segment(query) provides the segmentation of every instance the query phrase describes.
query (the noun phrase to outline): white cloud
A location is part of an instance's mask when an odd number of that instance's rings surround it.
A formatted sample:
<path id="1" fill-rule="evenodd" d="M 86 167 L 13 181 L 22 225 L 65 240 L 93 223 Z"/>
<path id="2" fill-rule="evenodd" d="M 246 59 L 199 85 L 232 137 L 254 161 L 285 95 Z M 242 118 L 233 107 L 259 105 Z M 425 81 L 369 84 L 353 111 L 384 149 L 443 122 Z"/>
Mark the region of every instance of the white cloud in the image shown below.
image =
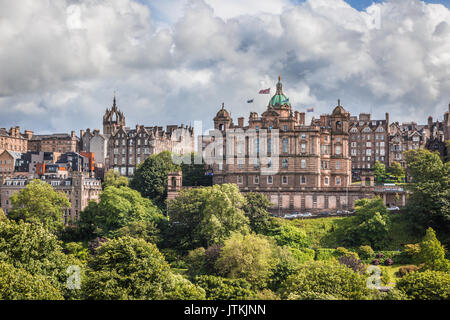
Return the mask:
<path id="1" fill-rule="evenodd" d="M 0 126 L 17 125 L 43 131 L 67 131 L 90 127 L 100 127 L 104 109 L 110 106 L 114 89 L 118 91 L 118 102 L 127 119 L 127 125 L 141 124 L 158 125 L 192 122 L 201 119 L 208 127 L 223 101 L 234 117 L 245 116 L 251 111 L 264 112 L 269 96 L 256 94 L 259 90 L 274 86 L 278 75 L 282 76 L 285 92 L 295 108 L 315 107 L 317 113 L 330 112 L 339 97 L 352 114 L 373 111 L 375 117 L 384 117 L 384 112 L 391 112 L 391 120 L 424 122 L 428 115 L 441 116 L 450 100 L 450 11 L 442 5 L 426 4 L 418 0 L 392 0 L 373 5 L 364 12 L 356 10 L 342 0 L 310 0 L 295 6 L 288 1 L 222 1 L 210 0 L 146 1 L 147 6 L 134 0 L 104 1 L 85 0 L 43 1 L 24 0 L 19 3 L 0 0 L 0 98 Z M 380 29 L 370 25 L 370 12 L 380 12 Z M 247 104 L 246 100 L 254 98 L 254 104 Z"/>

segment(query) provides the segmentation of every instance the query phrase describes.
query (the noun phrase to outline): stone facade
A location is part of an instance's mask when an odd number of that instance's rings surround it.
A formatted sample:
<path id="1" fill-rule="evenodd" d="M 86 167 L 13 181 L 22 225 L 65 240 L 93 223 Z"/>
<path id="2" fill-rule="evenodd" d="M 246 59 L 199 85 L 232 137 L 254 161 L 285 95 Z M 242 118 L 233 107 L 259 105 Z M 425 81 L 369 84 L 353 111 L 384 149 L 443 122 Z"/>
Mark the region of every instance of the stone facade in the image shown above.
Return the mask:
<path id="1" fill-rule="evenodd" d="M 360 114 L 359 118 L 353 115 L 350 120 L 350 127 L 349 131 L 350 137 L 350 143 L 349 154 L 352 160 L 352 168 L 353 178 L 357 180 L 361 179 L 361 174 L 365 171 L 369 171 L 373 169 L 376 161 L 379 161 L 389 167 L 389 115 L 387 112 L 384 120 L 371 120 L 371 114 Z"/>
<path id="2" fill-rule="evenodd" d="M 101 181 L 78 172 L 71 173 L 73 174 L 63 176 L 55 175 L 47 175 L 41 179 L 52 185 L 56 191 L 64 192 L 67 196 L 71 204 L 71 207 L 66 209 L 64 215 L 64 223 L 67 223 L 71 220 L 78 220 L 80 212 L 85 209 L 89 202 L 90 201 L 98 201 L 102 190 L 101 185 Z M 5 213 L 8 214 L 12 207 L 10 198 L 14 193 L 19 192 L 31 181 L 29 178 L 24 176 L 25 177 L 16 177 L 3 179 L 0 185 L 0 204 Z"/>
<path id="3" fill-rule="evenodd" d="M 125 116 L 118 108 L 116 104 L 116 100 L 114 97 L 112 109 L 107 109 L 103 118 L 103 136 L 107 137 L 107 157 L 105 163 L 106 168 L 111 168 L 117 171 L 122 175 L 127 176 L 133 176 L 137 165 L 141 163 L 150 155 L 159 153 L 166 150 L 179 154 L 187 154 L 194 151 L 194 133 L 192 127 L 172 125 L 167 126 L 165 131 L 163 127 L 155 126 L 149 126 L 137 125 L 132 129 L 125 127 Z"/>
<path id="4" fill-rule="evenodd" d="M 405 160 L 402 152 L 410 150 L 424 149 L 426 145 L 427 141 L 427 134 L 424 129 L 424 125 L 418 125 L 414 122 L 400 124 L 397 122 L 390 124 L 389 137 L 389 167 L 394 162 L 399 162 L 403 167 L 407 167 L 406 166 Z"/>
<path id="5" fill-rule="evenodd" d="M 61 133 L 62 134 L 39 135 L 33 135 L 28 142 L 28 151 L 37 152 L 55 152 L 59 153 L 74 152 L 78 152 L 79 148 L 79 140 L 76 136 L 75 131 L 72 131 L 71 134 Z"/>
<path id="6" fill-rule="evenodd" d="M 22 134 L 20 131 L 20 127 L 11 127 L 9 131 L 4 128 L 0 128 L 0 153 L 6 150 L 16 152 L 26 152 L 28 149 L 28 141 L 34 133 L 31 131 L 27 130 Z"/>

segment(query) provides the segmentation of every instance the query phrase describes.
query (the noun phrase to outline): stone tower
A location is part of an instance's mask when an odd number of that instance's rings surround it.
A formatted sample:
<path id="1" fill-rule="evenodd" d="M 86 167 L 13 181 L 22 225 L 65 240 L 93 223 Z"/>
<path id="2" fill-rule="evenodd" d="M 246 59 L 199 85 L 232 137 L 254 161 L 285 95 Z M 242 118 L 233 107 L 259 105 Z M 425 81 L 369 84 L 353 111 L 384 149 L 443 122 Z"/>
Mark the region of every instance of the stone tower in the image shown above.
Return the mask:
<path id="1" fill-rule="evenodd" d="M 110 136 L 112 134 L 118 129 L 121 127 L 125 127 L 125 117 L 123 113 L 117 108 L 116 101 L 116 97 L 114 96 L 112 108 L 110 109 L 106 109 L 105 114 L 103 118 L 103 134 Z"/>

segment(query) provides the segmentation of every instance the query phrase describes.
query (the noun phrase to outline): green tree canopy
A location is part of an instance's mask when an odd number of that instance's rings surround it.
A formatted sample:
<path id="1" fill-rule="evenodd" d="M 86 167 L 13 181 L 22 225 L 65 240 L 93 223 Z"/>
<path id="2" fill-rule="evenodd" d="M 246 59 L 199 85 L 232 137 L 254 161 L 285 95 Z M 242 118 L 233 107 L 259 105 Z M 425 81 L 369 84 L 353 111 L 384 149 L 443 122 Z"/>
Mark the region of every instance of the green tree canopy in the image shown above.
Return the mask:
<path id="1" fill-rule="evenodd" d="M 22 269 L 34 276 L 45 276 L 52 286 L 58 289 L 63 293 L 65 297 L 71 297 L 77 293 L 72 290 L 67 290 L 66 283 L 68 277 L 67 268 L 71 265 L 81 265 L 80 261 L 64 254 L 61 243 L 57 238 L 40 224 L 32 224 L 21 221 L 16 222 L 6 219 L 0 220 L 0 260 L 12 265 L 16 268 Z"/>
<path id="2" fill-rule="evenodd" d="M 191 155 L 191 162 L 187 163 L 183 162 L 181 166 L 183 178 L 183 186 L 212 186 L 212 177 L 205 174 L 207 170 L 205 163 L 197 164 L 194 163 L 195 155 L 193 152 Z"/>
<path id="3" fill-rule="evenodd" d="M 271 204 L 268 198 L 264 194 L 258 193 L 250 192 L 245 195 L 246 203 L 243 208 L 246 215 L 249 219 L 250 227 L 254 232 L 263 234 L 267 232 L 271 224 L 271 215 L 268 210 L 270 208 Z"/>
<path id="4" fill-rule="evenodd" d="M 97 248 L 95 253 L 88 262 L 87 279 L 83 286 L 83 291 L 86 299 L 123 300 L 146 299 L 150 300 L 159 299 L 163 299 L 170 284 L 171 271 L 169 266 L 155 245 L 148 243 L 141 239 L 132 238 L 127 236 L 109 241 Z"/>
<path id="5" fill-rule="evenodd" d="M 379 249 L 383 247 L 388 239 L 388 235 L 390 227 L 388 212 L 385 205 L 380 197 L 376 197 L 372 199 L 362 199 L 355 202 L 356 214 L 355 216 L 350 218 L 350 222 L 344 233 L 345 237 L 344 241 L 346 245 L 351 246 L 370 245 L 371 247 Z"/>
<path id="6" fill-rule="evenodd" d="M 388 171 L 390 174 L 398 179 L 399 179 L 405 176 L 405 171 L 401 164 L 397 162 L 393 162 L 389 168 Z"/>
<path id="7" fill-rule="evenodd" d="M 39 275 L 32 275 L 23 269 L 20 268 L 16 268 L 12 265 L 4 262 L 0 262 L 0 300 L 62 300 L 63 298 L 61 292 L 48 281 L 46 277 Z"/>
<path id="8" fill-rule="evenodd" d="M 130 187 L 140 192 L 142 196 L 151 199 L 159 208 L 164 209 L 167 196 L 168 184 L 168 173 L 181 170 L 180 166 L 176 165 L 172 162 L 172 154 L 168 151 L 164 151 L 158 154 L 152 155 L 137 167 L 136 171 L 130 183 Z"/>
<path id="9" fill-rule="evenodd" d="M 122 186 L 128 187 L 129 183 L 129 179 L 125 176 L 121 176 L 119 172 L 112 169 L 111 169 L 107 171 L 103 184 L 103 189 L 104 189 L 109 186 L 113 186 L 118 188 Z"/>
<path id="10" fill-rule="evenodd" d="M 203 246 L 208 247 L 213 244 L 217 243 L 221 243 L 234 232 L 238 232 L 247 233 L 249 230 L 247 217 L 242 209 L 246 202 L 236 185 L 232 184 L 224 184 L 210 187 L 205 187 L 196 189 L 182 190 L 178 196 L 169 202 L 168 211 L 171 223 L 174 230 L 173 236 L 177 238 L 179 248 L 190 249 Z"/>
<path id="11" fill-rule="evenodd" d="M 87 225 L 91 219 L 93 224 L 98 230 L 99 235 L 109 235 L 111 232 L 129 225 L 136 222 L 152 222 L 156 223 L 164 218 L 160 211 L 150 200 L 143 197 L 137 191 L 127 187 L 123 187 L 117 188 L 109 185 L 101 194 L 99 203 L 90 203 L 88 207 L 81 213 L 81 221 Z"/>
<path id="12" fill-rule="evenodd" d="M 63 221 L 64 209 L 72 207 L 65 193 L 55 191 L 51 185 L 41 180 L 35 179 L 30 182 L 26 187 L 19 192 L 12 195 L 10 199 L 12 206 L 11 212 L 7 215 L 9 219 L 17 220 L 21 220 L 32 223 L 39 223 L 45 226 L 50 231 L 54 233 L 61 231 L 63 227 Z"/>
<path id="13" fill-rule="evenodd" d="M 296 274 L 290 276 L 283 284 L 280 291 L 282 299 L 322 299 L 357 300 L 366 299 L 370 293 L 366 286 L 366 277 L 355 272 L 346 266 L 330 261 L 316 261 L 309 262 L 301 266 Z"/>
<path id="14" fill-rule="evenodd" d="M 223 248 L 221 248 L 220 255 L 216 263 L 216 267 L 220 274 L 229 278 L 243 278 L 256 287 L 264 287 L 268 281 L 275 263 L 273 248 L 272 244 L 263 236 L 251 234 L 243 235 L 239 233 L 234 233 L 229 239 L 225 240 Z"/>
<path id="15" fill-rule="evenodd" d="M 426 234 L 423 239 L 419 244 L 420 248 L 419 252 L 416 257 L 418 263 L 423 265 L 422 270 L 426 270 L 445 271 L 450 272 L 450 265 L 449 261 L 445 257 L 445 250 L 444 248 L 436 237 L 436 234 L 432 228 L 428 228 Z"/>
<path id="16" fill-rule="evenodd" d="M 383 183 L 386 179 L 387 177 L 386 168 L 384 164 L 377 160 L 375 163 L 374 168 L 374 173 L 375 181 L 379 183 Z"/>
<path id="17" fill-rule="evenodd" d="M 231 279 L 210 275 L 196 276 L 193 282 L 204 289 L 206 293 L 206 298 L 209 300 L 247 300 L 251 298 L 255 293 L 252 289 L 250 283 L 243 279 Z"/>
<path id="18" fill-rule="evenodd" d="M 427 227 L 431 227 L 444 236 L 450 235 L 450 162 L 443 164 L 437 151 L 433 153 L 427 150 L 410 150 L 404 153 L 407 164 L 407 172 L 411 179 L 410 183 L 407 185 L 407 189 L 411 192 L 408 199 L 406 210 L 414 220 L 417 231 L 424 232 Z"/>
<path id="19" fill-rule="evenodd" d="M 414 300 L 450 300 L 450 273 L 439 271 L 428 270 L 424 272 L 411 272 L 396 282 L 396 288 L 403 292 L 410 298 Z"/>

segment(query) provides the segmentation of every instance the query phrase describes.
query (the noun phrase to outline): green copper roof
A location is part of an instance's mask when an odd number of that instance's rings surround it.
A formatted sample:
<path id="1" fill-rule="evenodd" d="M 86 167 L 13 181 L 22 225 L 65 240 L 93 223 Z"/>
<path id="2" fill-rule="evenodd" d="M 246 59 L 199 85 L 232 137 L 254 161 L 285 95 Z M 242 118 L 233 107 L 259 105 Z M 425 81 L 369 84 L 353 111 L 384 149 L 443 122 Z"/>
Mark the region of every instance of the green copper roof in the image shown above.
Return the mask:
<path id="1" fill-rule="evenodd" d="M 285 104 L 290 105 L 290 102 L 283 102 L 288 99 L 287 98 L 284 94 L 280 93 L 282 94 L 275 94 L 271 99 L 269 103 L 271 106 L 275 106 L 276 104 L 283 105 Z"/>

